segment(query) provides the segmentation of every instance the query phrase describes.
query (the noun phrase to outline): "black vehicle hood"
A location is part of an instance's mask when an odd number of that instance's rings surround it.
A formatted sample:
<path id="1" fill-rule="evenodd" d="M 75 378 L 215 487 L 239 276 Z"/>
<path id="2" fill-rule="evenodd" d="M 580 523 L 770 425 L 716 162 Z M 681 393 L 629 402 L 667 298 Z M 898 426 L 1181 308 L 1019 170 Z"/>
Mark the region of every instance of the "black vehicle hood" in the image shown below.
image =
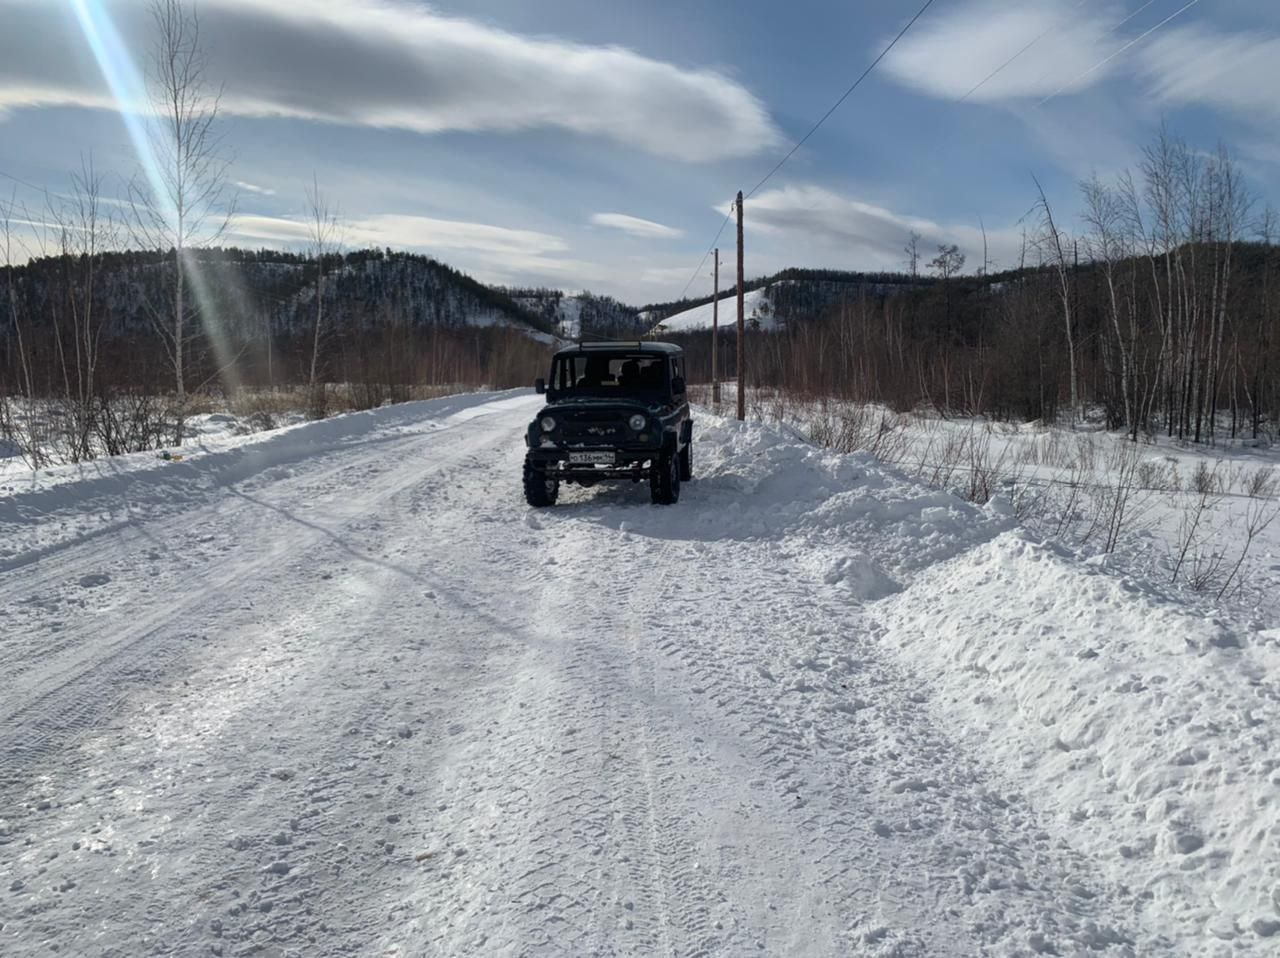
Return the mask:
<path id="1" fill-rule="evenodd" d="M 620 398 L 580 398 L 550 403 L 543 407 L 538 416 L 562 414 L 583 410 L 598 411 L 604 409 L 616 409 L 631 412 L 640 412 L 652 415 L 669 412 L 674 406 L 658 401 L 647 402 L 639 398 Z"/>

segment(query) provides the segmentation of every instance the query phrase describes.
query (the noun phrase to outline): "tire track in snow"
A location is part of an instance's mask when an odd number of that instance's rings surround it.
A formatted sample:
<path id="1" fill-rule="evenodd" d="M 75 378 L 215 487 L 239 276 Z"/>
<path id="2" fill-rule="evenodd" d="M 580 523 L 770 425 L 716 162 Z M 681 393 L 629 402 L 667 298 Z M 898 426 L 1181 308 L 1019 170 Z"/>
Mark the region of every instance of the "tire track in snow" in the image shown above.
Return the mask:
<path id="1" fill-rule="evenodd" d="M 653 514 L 642 496 L 572 492 L 563 508 L 530 519 L 519 499 L 519 406 L 460 426 L 457 440 L 419 437 L 347 454 L 353 467 L 315 483 L 310 496 L 352 497 L 340 529 L 358 548 L 272 512 L 306 555 L 262 569 L 258 610 L 199 607 L 222 637 L 199 661 L 178 660 L 107 713 L 119 723 L 41 767 L 52 808 L 27 807 L 0 828 L 0 888 L 14 878 L 28 885 L 0 900 L 0 945 L 26 956 L 57 936 L 68 952 L 91 951 L 89 935 L 110 935 L 148 950 L 419 954 L 1025 954 L 1047 920 L 1062 946 L 1088 947 L 1076 931 L 1102 904 L 1076 906 L 1061 877 L 1088 870 L 1035 836 L 1035 814 L 988 792 L 947 738 L 918 714 L 913 689 L 877 656 L 865 620 L 799 570 L 770 542 L 700 543 L 620 531 L 615 523 Z M 255 497 L 286 508 L 309 473 L 293 481 L 265 478 Z M 709 507 L 693 484 L 688 508 L 727 508 L 731 492 L 709 484 Z M 386 467 L 385 453 L 423 456 Z M 209 522 L 257 514 L 245 505 Z M 383 472 L 354 489 L 366 465 Z M 88 833 L 90 848 L 64 850 Z"/>
<path id="2" fill-rule="evenodd" d="M 132 615 L 127 626 L 113 628 L 104 636 L 90 619 L 64 635 L 54 656 L 38 640 L 38 633 L 7 645 L 1 678 L 9 687 L 0 709 L 0 785 L 17 781 L 25 766 L 89 732 L 100 717 L 117 712 L 135 686 L 154 683 L 172 664 L 201 647 L 229 608 L 271 602 L 303 563 L 299 561 L 324 541 L 342 542 L 344 533 L 360 524 L 368 510 L 380 508 L 401 492 L 458 466 L 472 445 L 508 436 L 507 424 L 477 432 L 476 417 L 469 418 L 469 429 L 454 433 L 463 450 L 450 454 L 439 448 L 448 438 L 433 443 L 433 456 L 419 469 L 386 470 L 380 464 L 397 449 L 358 450 L 321 471 L 300 481 L 304 489 L 329 491 L 329 498 L 314 503 L 322 517 L 314 523 L 268 499 L 256 499 L 229 487 L 187 523 L 197 539 L 216 540 L 212 531 L 232 527 L 254 538 L 231 536 L 225 550 L 200 550 L 179 574 L 170 574 L 156 589 L 128 553 L 139 541 L 159 541 L 167 530 L 158 522 L 131 529 L 115 555 L 100 553 L 96 542 L 80 545 L 80 554 L 56 564 L 46 562 L 30 575 L 9 574 L 0 597 L 11 608 L 17 595 L 29 602 L 48 601 L 91 570 L 112 569 L 114 590 L 142 591 L 142 610 L 128 602 Z M 396 439 L 402 455 L 411 455 L 423 440 L 419 435 Z M 363 479 L 364 495 L 343 505 L 342 491 Z M 281 490 L 283 502 L 304 501 L 288 482 Z M 234 550 L 234 561 L 219 569 L 220 561 Z M 196 577 L 194 589 L 180 580 Z M 336 509 L 322 508 L 336 501 Z"/>
<path id="3" fill-rule="evenodd" d="M 274 649 L 226 642 L 232 670 L 208 661 L 198 665 L 214 688 L 225 674 L 234 678 L 228 707 L 195 690 L 170 687 L 156 711 L 131 709 L 117 730 L 96 730 L 80 759 L 131 763 L 133 774 L 102 776 L 89 796 L 64 803 L 51 777 L 42 778 L 41 792 L 54 798 L 42 808 L 34 804 L 0 828 L 0 846 L 5 835 L 67 829 L 66 821 L 48 822 L 49 816 L 92 822 L 96 810 L 109 809 L 113 842 L 94 839 L 93 852 L 113 856 L 126 849 L 131 860 L 166 864 L 173 887 L 161 902 L 152 898 L 141 918 L 142 943 L 160 934 L 167 947 L 197 941 L 286 944 L 336 942 L 339 950 L 358 950 L 380 933 L 386 914 L 379 905 L 405 875 L 383 876 L 391 843 L 380 842 L 372 852 L 342 850 L 363 807 L 355 800 L 389 750 L 381 742 L 353 759 L 341 731 L 327 750 L 310 741 L 318 767 L 306 777 L 283 768 L 281 777 L 237 762 L 234 740 L 213 765 L 233 772 L 210 783 L 188 778 L 208 760 L 206 739 L 220 726 L 261 758 L 280 737 L 261 728 L 289 727 L 300 736 L 317 735 L 305 722 L 297 729 L 294 710 L 325 714 L 325 698 L 352 681 L 348 670 L 333 671 L 328 653 L 306 643 L 308 629 L 331 627 L 334 602 L 351 604 L 346 623 L 369 632 L 343 644 L 346 658 L 384 651 L 376 619 L 413 622 L 419 600 L 404 597 L 403 583 L 414 572 L 392 565 L 388 557 L 411 549 L 387 540 L 386 523 L 362 515 L 371 507 L 393 515 L 405 513 L 397 501 L 421 486 L 464 472 L 470 448 L 509 443 L 511 427 L 501 416 L 497 424 L 474 423 L 464 434 L 462 450 L 452 455 L 437 454 L 426 469 L 413 460 L 369 489 L 343 529 L 359 534 L 364 554 L 355 554 L 325 530 L 310 530 L 301 542 L 308 548 L 261 585 L 277 600 L 273 613 L 296 623 L 284 634 L 257 615 L 222 609 L 222 619 L 255 629 L 257 639 L 283 638 L 288 654 L 280 661 Z M 33 861 L 19 846 L 17 858 L 0 853 L 0 875 L 23 871 L 32 891 L 0 902 L 0 930 L 10 936 L 64 898 L 75 899 L 75 882 L 54 889 L 50 879 L 33 880 Z M 344 717 L 360 728 L 381 729 L 385 743 L 402 743 L 399 733 L 386 730 L 388 680 L 370 697 L 357 697 L 358 711 Z M 276 834 L 292 840 L 280 847 L 265 835 L 248 834 L 258 818 L 270 819 L 276 803 L 301 810 Z M 343 894 L 343 871 L 364 871 L 369 905 Z M 294 851 L 317 859 L 279 874 L 261 854 L 283 855 Z M 171 843 L 185 844 L 195 837 L 190 863 L 179 864 L 156 850 Z M 294 668 L 306 667 L 317 697 L 296 699 Z M 297 572 L 311 560 L 340 573 L 330 582 Z M 224 909 L 206 926 L 193 902 L 217 901 Z M 226 840 L 213 837 L 222 827 L 247 818 L 251 826 Z M 81 850 L 59 862 L 62 870 L 91 864 Z M 270 808 L 254 800 L 246 811 L 243 797 L 270 788 Z M 152 806 L 166 807 L 177 801 L 182 809 L 158 820 Z M 128 910 L 102 917 L 107 925 L 130 920 Z M 17 922 L 4 906 L 28 899 Z M 402 798 L 413 791 L 408 776 L 396 788 Z M 358 588 L 344 600 L 339 592 L 350 585 Z M 220 809 L 235 810 L 228 820 L 217 817 Z M 140 830 L 152 834 L 131 847 Z M 64 754 L 62 772 L 75 767 Z M 88 831 L 104 835 L 101 821 Z M 412 531 L 396 532 L 412 544 Z M 273 702 L 267 688 L 285 697 Z M 290 667 L 289 658 L 311 660 Z M 261 691 L 247 696 L 245 683 Z M 320 728 L 333 727 L 331 714 Z"/>

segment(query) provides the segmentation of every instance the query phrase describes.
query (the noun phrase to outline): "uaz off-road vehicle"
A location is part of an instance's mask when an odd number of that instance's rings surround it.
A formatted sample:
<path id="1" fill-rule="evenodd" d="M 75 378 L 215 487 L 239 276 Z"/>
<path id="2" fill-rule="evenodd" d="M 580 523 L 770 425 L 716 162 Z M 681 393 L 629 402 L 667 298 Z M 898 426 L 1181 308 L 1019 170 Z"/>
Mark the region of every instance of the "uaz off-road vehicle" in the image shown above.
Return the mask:
<path id="1" fill-rule="evenodd" d="M 681 482 L 691 479 L 692 422 L 687 401 L 683 350 L 671 344 L 655 342 L 623 343 L 585 343 L 556 353 L 549 381 L 537 380 L 536 391 L 547 396 L 547 404 L 528 429 L 523 481 L 527 503 L 538 508 L 555 504 L 561 482 L 590 486 L 605 480 L 649 480 L 652 502 L 671 505 L 679 500 Z"/>

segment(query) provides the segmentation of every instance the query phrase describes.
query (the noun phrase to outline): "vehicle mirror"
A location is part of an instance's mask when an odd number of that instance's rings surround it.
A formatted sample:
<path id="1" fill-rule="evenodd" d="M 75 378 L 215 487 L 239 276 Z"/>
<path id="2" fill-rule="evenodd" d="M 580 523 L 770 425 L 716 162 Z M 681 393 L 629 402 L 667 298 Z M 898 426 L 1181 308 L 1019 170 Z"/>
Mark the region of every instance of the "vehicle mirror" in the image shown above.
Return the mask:
<path id="1" fill-rule="evenodd" d="M 544 394 L 546 391 L 546 381 L 542 378 L 538 378 L 535 382 L 535 390 L 537 394 Z"/>
<path id="2" fill-rule="evenodd" d="M 671 383 L 673 392 L 679 394 L 686 392 L 686 383 L 684 377 L 677 376 L 673 378 Z"/>

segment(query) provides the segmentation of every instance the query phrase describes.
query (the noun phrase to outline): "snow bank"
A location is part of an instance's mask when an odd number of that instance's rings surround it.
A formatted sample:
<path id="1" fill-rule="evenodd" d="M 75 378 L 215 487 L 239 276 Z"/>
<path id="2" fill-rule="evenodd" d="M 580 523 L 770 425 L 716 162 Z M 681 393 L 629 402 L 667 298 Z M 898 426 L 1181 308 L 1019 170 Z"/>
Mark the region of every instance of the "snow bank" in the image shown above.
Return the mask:
<path id="1" fill-rule="evenodd" d="M 1198 954 L 1206 941 L 1246 950 L 1280 934 L 1280 632 L 1199 613 L 1161 587 L 1119 577 L 1106 562 L 1087 560 L 1032 540 L 999 496 L 981 508 L 912 480 L 864 454 L 838 455 L 814 447 L 784 429 L 714 417 L 698 412 L 697 481 L 684 490 L 690 509 L 653 511 L 627 523 L 631 532 L 708 539 L 775 540 L 812 581 L 864 606 L 883 647 L 937 691 L 929 708 L 1039 812 L 1058 837 L 1107 868 L 1113 880 L 1148 904 L 1135 919 L 1146 926 L 1144 939 Z M 735 503 L 731 511 L 696 508 L 703 500 Z"/>
<path id="2" fill-rule="evenodd" d="M 935 705 L 1065 829 L 1073 845 L 1106 862 L 1153 899 L 1148 923 L 1168 922 L 1165 934 L 1209 936 L 1227 940 L 1243 935 L 1276 936 L 1280 931 L 1280 751 L 1280 691 L 1275 634 L 1242 634 L 1223 622 L 1187 611 L 1013 531 L 919 575 L 908 590 L 881 603 L 875 610 L 886 629 L 883 640 L 928 677 L 941 694 Z"/>
<path id="3" fill-rule="evenodd" d="M 857 601 L 889 595 L 913 572 L 953 557 L 1013 526 L 1009 518 L 905 479 L 867 455 L 842 455 L 819 449 L 786 429 L 755 423 L 741 423 L 698 409 L 695 415 L 695 482 L 685 486 L 678 510 L 637 510 L 626 518 L 630 532 L 664 538 L 690 538 L 707 541 L 781 541 L 817 583 L 842 584 Z M 716 504 L 733 501 L 731 510 Z"/>

